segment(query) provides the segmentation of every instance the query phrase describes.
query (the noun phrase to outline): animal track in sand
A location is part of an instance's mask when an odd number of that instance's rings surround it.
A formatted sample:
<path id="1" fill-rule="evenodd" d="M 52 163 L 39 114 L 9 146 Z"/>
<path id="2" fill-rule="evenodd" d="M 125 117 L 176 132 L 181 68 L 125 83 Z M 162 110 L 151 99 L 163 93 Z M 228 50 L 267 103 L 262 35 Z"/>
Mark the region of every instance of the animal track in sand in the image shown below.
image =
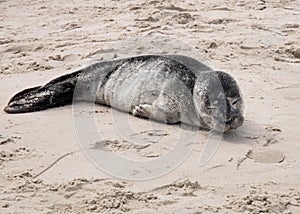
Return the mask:
<path id="1" fill-rule="evenodd" d="M 0 166 L 1 166 L 5 163 L 9 161 L 14 161 L 27 158 L 33 156 L 32 152 L 28 149 L 24 147 L 22 147 L 9 151 L 0 151 Z"/>
<path id="2" fill-rule="evenodd" d="M 290 211 L 289 212 L 290 208 L 300 207 L 300 192 L 291 192 L 293 191 L 282 193 L 271 193 L 266 191 L 256 190 L 242 197 L 228 196 L 227 203 L 223 206 L 226 208 L 236 212 L 247 213 L 295 213 Z"/>
<path id="3" fill-rule="evenodd" d="M 65 182 L 49 184 L 45 183 L 41 180 L 34 180 L 26 178 L 23 184 L 7 189 L 4 194 L 0 195 L 0 200 L 9 207 L 13 201 L 14 206 L 16 210 L 22 209 L 28 201 L 37 202 L 34 206 L 36 212 L 48 211 L 52 213 L 61 212 L 71 212 L 75 210 L 79 213 L 91 212 L 100 213 L 121 213 L 146 207 L 151 208 L 158 208 L 159 197 L 152 193 L 136 192 L 126 190 L 127 182 L 117 182 L 106 178 L 102 179 L 92 179 L 78 178 Z M 18 193 L 19 200 L 16 200 L 16 197 L 11 193 Z"/>
<path id="4" fill-rule="evenodd" d="M 193 182 L 188 179 L 187 179 L 183 181 L 177 181 L 170 184 L 165 185 L 160 187 L 158 187 L 148 192 L 158 192 L 165 195 L 169 195 L 186 196 L 196 196 L 196 193 L 194 192 L 200 191 L 207 190 L 207 188 L 201 186 L 197 181 Z"/>

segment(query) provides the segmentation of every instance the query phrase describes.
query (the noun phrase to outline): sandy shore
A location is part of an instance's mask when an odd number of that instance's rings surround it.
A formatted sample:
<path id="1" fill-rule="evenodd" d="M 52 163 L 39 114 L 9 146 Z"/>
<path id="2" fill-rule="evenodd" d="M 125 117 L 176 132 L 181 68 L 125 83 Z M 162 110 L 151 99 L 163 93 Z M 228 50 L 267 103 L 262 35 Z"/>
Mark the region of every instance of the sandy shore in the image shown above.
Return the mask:
<path id="1" fill-rule="evenodd" d="M 208 133 L 204 131 L 192 132 L 196 139 L 186 140 L 186 146 L 192 150 L 179 166 L 157 178 L 139 181 L 117 178 L 96 167 L 84 154 L 78 141 L 78 124 L 74 124 L 72 106 L 68 106 L 34 113 L 13 115 L 0 111 L 0 213 L 192 213 L 300 213 L 300 139 L 299 135 L 300 63 L 299 53 L 300 43 L 300 1 L 193 1 L 140 1 L 134 0 L 106 1 L 70 1 L 18 0 L 12 1 L 0 0 L 0 60 L 0 106 L 4 107 L 12 95 L 25 88 L 43 84 L 62 74 L 71 72 L 97 61 L 105 60 L 140 54 L 159 53 L 185 54 L 200 59 L 216 70 L 224 70 L 236 78 L 244 94 L 246 123 L 240 128 L 225 134 L 215 154 L 205 165 L 199 165 L 199 158 L 206 144 Z M 126 158 L 146 161 L 158 159 L 173 151 L 179 133 L 185 132 L 178 126 L 165 126 L 130 116 L 126 117 L 130 122 L 133 133 L 123 140 L 121 130 L 117 130 L 115 125 L 119 118 L 111 109 L 96 105 L 95 116 L 96 125 L 102 137 L 92 145 L 93 151 L 104 150 Z M 129 142 L 142 138 L 145 144 L 137 146 Z M 128 174 L 132 177 L 138 177 L 142 172 L 138 170 Z"/>

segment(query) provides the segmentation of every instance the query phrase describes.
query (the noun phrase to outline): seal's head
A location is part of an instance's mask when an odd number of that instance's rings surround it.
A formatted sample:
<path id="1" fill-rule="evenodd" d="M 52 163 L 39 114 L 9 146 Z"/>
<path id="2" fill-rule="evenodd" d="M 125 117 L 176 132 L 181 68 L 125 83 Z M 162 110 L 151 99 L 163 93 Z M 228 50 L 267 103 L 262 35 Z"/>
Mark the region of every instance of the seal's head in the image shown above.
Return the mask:
<path id="1" fill-rule="evenodd" d="M 194 102 L 200 118 L 201 118 L 201 122 L 205 127 L 221 132 L 225 132 L 231 129 L 235 129 L 242 125 L 244 121 L 243 112 L 243 102 L 240 90 L 236 82 L 229 74 L 219 71 L 209 71 L 199 78 L 197 80 L 195 84 L 194 91 Z"/>

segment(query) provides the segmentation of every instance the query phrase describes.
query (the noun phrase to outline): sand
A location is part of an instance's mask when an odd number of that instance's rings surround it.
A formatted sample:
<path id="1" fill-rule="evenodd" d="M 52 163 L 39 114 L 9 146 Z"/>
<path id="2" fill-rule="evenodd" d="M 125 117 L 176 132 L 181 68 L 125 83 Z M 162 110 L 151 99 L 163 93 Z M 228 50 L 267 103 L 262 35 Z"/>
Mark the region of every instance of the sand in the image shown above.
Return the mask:
<path id="1" fill-rule="evenodd" d="M 243 126 L 224 135 L 216 151 L 206 164 L 200 165 L 199 159 L 209 137 L 206 131 L 191 131 L 192 138 L 185 140 L 184 148 L 191 150 L 186 157 L 169 169 L 162 169 L 165 162 L 154 162 L 173 152 L 178 139 L 178 133 L 186 133 L 181 126 L 165 126 L 130 116 L 119 115 L 108 107 L 96 106 L 94 112 L 87 112 L 86 104 L 82 104 L 83 116 L 93 115 L 101 138 L 89 145 L 89 134 L 84 132 L 86 139 L 78 141 L 77 137 L 81 131 L 72 114 L 72 105 L 34 113 L 13 115 L 0 111 L 0 213 L 195 213 L 300 213 L 300 139 L 299 135 L 300 63 L 299 53 L 300 43 L 300 1 L 218 1 L 140 1 L 134 0 L 106 1 L 90 1 L 0 0 L 0 15 L 0 106 L 4 107 L 11 96 L 22 89 L 44 84 L 54 77 L 71 72 L 97 61 L 119 58 L 126 56 L 155 53 L 185 54 L 200 59 L 214 69 L 228 72 L 237 80 L 243 93 L 245 104 L 245 122 Z M 147 171 L 156 178 L 143 179 L 147 173 L 139 170 L 131 171 L 126 169 L 120 176 L 112 171 L 101 170 L 83 152 L 81 148 L 88 145 L 91 149 L 89 154 L 113 154 L 139 161 L 153 161 L 152 167 L 159 170 L 160 174 Z M 130 134 L 116 126 L 123 117 L 130 122 L 131 128 Z M 118 167 L 113 161 L 106 169 Z M 137 145 L 131 142 L 142 141 Z M 123 134 L 128 134 L 125 141 Z"/>

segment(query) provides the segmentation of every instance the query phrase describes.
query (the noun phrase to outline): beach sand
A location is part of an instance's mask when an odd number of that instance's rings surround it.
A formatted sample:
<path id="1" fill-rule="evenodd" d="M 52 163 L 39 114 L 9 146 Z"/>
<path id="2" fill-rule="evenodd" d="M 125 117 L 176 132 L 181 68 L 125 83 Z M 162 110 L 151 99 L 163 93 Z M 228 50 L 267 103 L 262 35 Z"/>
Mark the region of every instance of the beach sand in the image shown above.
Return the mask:
<path id="1" fill-rule="evenodd" d="M 77 70 L 95 62 L 142 54 L 185 54 L 201 60 L 214 69 L 228 72 L 236 79 L 242 91 L 245 104 L 245 122 L 243 126 L 225 134 L 216 151 L 206 164 L 201 165 L 199 161 L 209 136 L 207 131 L 191 131 L 193 137 L 183 143 L 192 151 L 172 169 L 163 169 L 157 164 L 161 174 L 145 180 L 140 170 L 128 171 L 128 177 L 99 169 L 80 148 L 90 142 L 77 136 L 82 132 L 79 124 L 75 122 L 72 106 L 25 114 L 8 114 L 0 111 L 0 213 L 174 213 L 300 213 L 300 149 L 299 124 L 300 114 L 299 106 L 300 92 L 300 2 L 291 0 L 283 1 L 221 1 L 217 0 L 205 1 L 148 1 L 128 0 L 110 1 L 80 0 L 72 1 L 18 0 L 12 1 L 0 0 L 0 106 L 4 107 L 11 96 L 22 89 L 44 84 L 54 77 Z M 116 112 L 104 106 L 95 106 L 95 112 L 84 112 L 86 104 L 82 103 L 84 115 L 94 114 L 97 128 L 101 136 L 92 146 L 94 152 L 102 150 L 124 157 L 142 161 L 155 161 L 172 152 L 180 133 L 186 133 L 182 127 L 155 123 Z M 126 118 L 130 123 L 133 132 L 124 139 L 125 131 L 117 127 L 121 118 Z M 135 139 L 143 139 L 143 145 L 131 144 Z"/>

